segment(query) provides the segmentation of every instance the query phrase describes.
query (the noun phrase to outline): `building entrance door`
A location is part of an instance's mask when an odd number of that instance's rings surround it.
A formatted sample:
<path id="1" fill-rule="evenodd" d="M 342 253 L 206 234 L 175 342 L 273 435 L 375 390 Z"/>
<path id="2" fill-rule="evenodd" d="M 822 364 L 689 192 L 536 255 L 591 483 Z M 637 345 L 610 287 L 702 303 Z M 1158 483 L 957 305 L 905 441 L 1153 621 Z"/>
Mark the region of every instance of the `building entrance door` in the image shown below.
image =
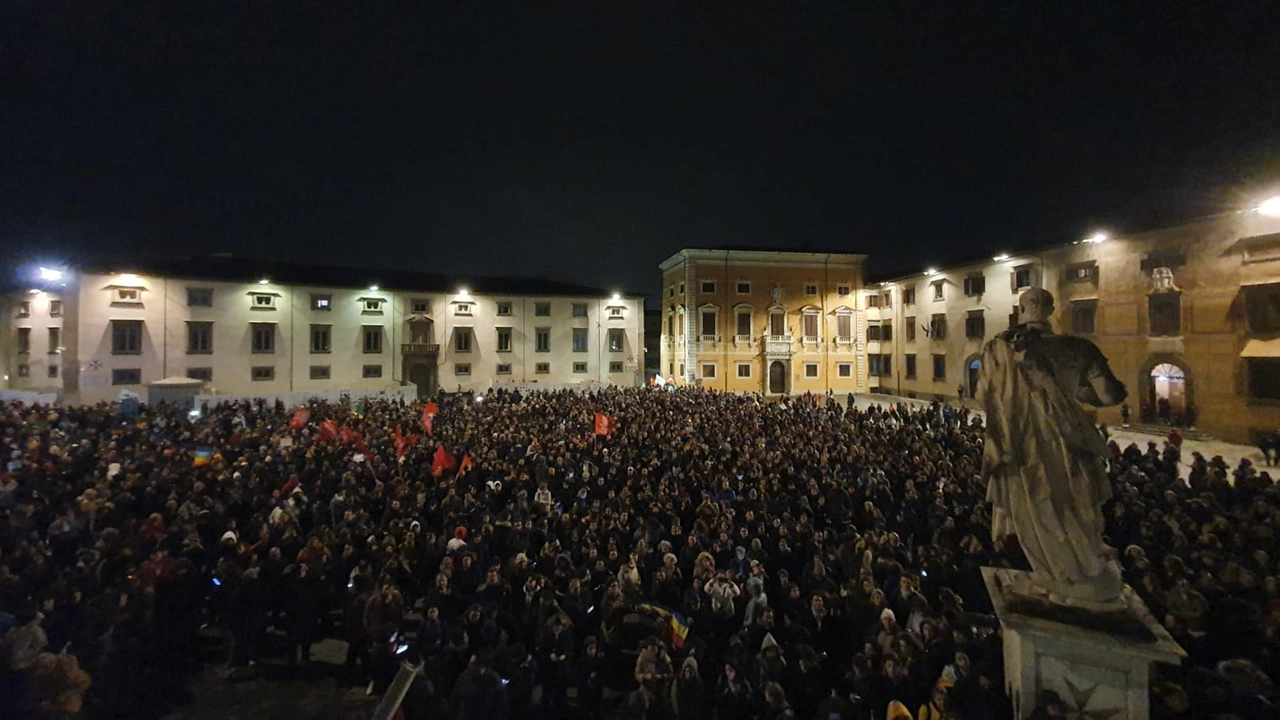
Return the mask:
<path id="1" fill-rule="evenodd" d="M 1184 370 L 1179 366 L 1169 363 L 1160 363 L 1151 370 L 1151 388 L 1150 407 L 1155 411 L 1156 419 L 1169 424 L 1183 424 L 1186 412 L 1186 378 Z"/>
<path id="2" fill-rule="evenodd" d="M 437 370 L 435 366 L 421 363 L 412 366 L 409 370 L 409 380 L 416 386 L 418 398 L 423 398 L 434 394 L 436 390 L 437 378 Z"/>
<path id="3" fill-rule="evenodd" d="M 786 373 L 786 365 L 781 361 L 775 360 L 770 363 L 769 368 L 769 376 L 768 385 L 770 394 L 783 394 L 787 392 Z"/>
<path id="4" fill-rule="evenodd" d="M 971 398 L 976 398 L 976 389 L 979 381 L 981 365 L 980 360 L 975 358 L 968 363 L 967 370 L 967 377 L 968 383 L 966 395 Z"/>

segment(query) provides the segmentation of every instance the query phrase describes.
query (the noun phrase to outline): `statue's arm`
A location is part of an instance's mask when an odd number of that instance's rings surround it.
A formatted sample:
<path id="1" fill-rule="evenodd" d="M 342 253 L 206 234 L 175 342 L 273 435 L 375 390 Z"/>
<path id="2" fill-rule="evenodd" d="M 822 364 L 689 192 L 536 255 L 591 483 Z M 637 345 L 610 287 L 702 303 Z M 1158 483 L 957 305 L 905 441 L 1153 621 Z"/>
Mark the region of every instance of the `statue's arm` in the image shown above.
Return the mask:
<path id="1" fill-rule="evenodd" d="M 1096 358 L 1089 363 L 1084 374 L 1085 382 L 1077 392 L 1077 399 L 1081 402 L 1097 407 L 1107 407 L 1121 404 L 1127 397 L 1127 390 L 1125 386 L 1112 372 L 1106 360 L 1099 351 Z"/>

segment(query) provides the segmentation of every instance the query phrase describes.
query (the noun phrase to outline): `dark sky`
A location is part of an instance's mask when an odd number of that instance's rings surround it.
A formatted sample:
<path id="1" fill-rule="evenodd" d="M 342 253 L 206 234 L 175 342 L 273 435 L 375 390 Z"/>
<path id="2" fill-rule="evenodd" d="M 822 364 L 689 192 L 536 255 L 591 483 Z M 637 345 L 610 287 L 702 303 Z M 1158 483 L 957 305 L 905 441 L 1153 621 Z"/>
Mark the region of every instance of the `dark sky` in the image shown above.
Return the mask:
<path id="1" fill-rule="evenodd" d="M 602 286 L 656 292 L 658 262 L 680 247 L 734 244 L 843 249 L 871 254 L 873 274 L 912 270 L 955 257 L 1073 240 L 1099 227 L 1134 231 L 1236 206 L 1280 184 L 1280 2 L 1055 3 L 1033 2 L 543 2 L 538 10 L 484 2 L 399 3 L 397 11 L 375 2 L 10 2 L 0 5 L 0 245 L 9 255 L 218 252 L 467 273 L 541 273 Z"/>

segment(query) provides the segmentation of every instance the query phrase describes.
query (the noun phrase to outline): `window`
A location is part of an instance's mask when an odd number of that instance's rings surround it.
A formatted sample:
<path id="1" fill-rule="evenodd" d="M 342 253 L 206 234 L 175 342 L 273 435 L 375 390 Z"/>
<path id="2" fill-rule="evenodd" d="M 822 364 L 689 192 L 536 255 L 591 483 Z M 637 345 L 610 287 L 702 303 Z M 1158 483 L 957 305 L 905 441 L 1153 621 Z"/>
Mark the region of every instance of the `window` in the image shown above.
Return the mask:
<path id="1" fill-rule="evenodd" d="M 588 328 L 572 328 L 572 352 L 586 352 L 588 349 Z"/>
<path id="2" fill-rule="evenodd" d="M 965 320 L 965 337 L 971 339 L 981 339 L 985 337 L 985 320 L 983 310 L 974 310 L 967 313 Z"/>
<path id="3" fill-rule="evenodd" d="M 142 354 L 142 343 L 143 325 L 142 321 L 132 320 L 112 320 L 111 324 L 112 328 L 112 354 L 118 355 L 125 354 Z"/>
<path id="4" fill-rule="evenodd" d="M 276 296 L 268 293 L 251 293 L 251 308 L 257 310 L 274 309 L 276 300 Z"/>
<path id="5" fill-rule="evenodd" d="M 917 358 L 916 354 L 906 354 L 904 357 L 905 362 L 904 369 L 904 374 L 907 379 L 917 379 Z"/>
<path id="6" fill-rule="evenodd" d="M 717 317 L 717 311 L 708 309 L 700 311 L 700 335 L 707 340 L 714 340 L 716 335 Z"/>
<path id="7" fill-rule="evenodd" d="M 736 282 L 735 290 L 738 295 L 749 295 L 751 292 L 751 285 L 750 281 L 740 280 Z"/>
<path id="8" fill-rule="evenodd" d="M 622 373 L 624 370 L 622 362 L 618 361 L 611 361 L 609 364 L 609 373 Z"/>
<path id="9" fill-rule="evenodd" d="M 275 323 L 251 323 L 252 339 L 252 352 L 257 353 L 275 353 Z"/>
<path id="10" fill-rule="evenodd" d="M 1068 266 L 1064 272 L 1064 277 L 1067 282 L 1087 282 L 1096 280 L 1097 276 L 1097 265 L 1093 262 Z"/>
<path id="11" fill-rule="evenodd" d="M 969 276 L 964 279 L 964 292 L 966 296 L 973 296 L 985 293 L 985 278 L 979 274 L 973 276 Z"/>
<path id="12" fill-rule="evenodd" d="M 882 330 L 882 340 L 886 342 L 893 340 L 892 324 L 892 320 L 884 320 L 881 322 Z"/>
<path id="13" fill-rule="evenodd" d="M 498 352 L 511 352 L 512 348 L 512 328 L 496 328 L 497 335 L 496 340 L 496 348 Z"/>
<path id="14" fill-rule="evenodd" d="M 430 313 L 430 300 L 425 298 L 413 298 L 410 302 L 411 312 L 418 314 L 426 314 Z"/>
<path id="15" fill-rule="evenodd" d="M 551 314 L 551 302 L 535 302 L 535 316 L 540 317 L 549 317 Z"/>
<path id="16" fill-rule="evenodd" d="M 131 368 L 127 369 L 112 369 L 112 385 L 116 386 L 125 385 L 136 385 L 141 384 L 142 373 L 140 368 Z"/>
<path id="17" fill-rule="evenodd" d="M 17 367 L 17 376 L 20 378 L 26 378 L 30 376 L 30 366 L 27 364 L 19 364 Z M 114 373 L 113 378 L 114 380 Z"/>
<path id="18" fill-rule="evenodd" d="M 550 362 L 540 362 L 535 364 L 535 374 L 550 374 Z"/>
<path id="19" fill-rule="evenodd" d="M 380 298 L 363 298 L 363 313 L 379 313 L 383 312 L 383 306 L 384 300 Z"/>
<path id="20" fill-rule="evenodd" d="M 837 376 L 840 378 L 852 378 L 852 363 L 837 363 Z"/>
<path id="21" fill-rule="evenodd" d="M 867 325 L 866 332 L 866 340 L 869 342 L 879 342 L 881 339 L 881 328 L 879 324 L 873 323 Z"/>
<path id="22" fill-rule="evenodd" d="M 1249 286 L 1243 287 L 1244 292 L 1247 326 L 1250 332 L 1273 332 L 1280 331 L 1280 282 L 1266 285 Z"/>
<path id="23" fill-rule="evenodd" d="M 716 363 L 701 363 L 701 376 L 705 379 L 712 379 L 716 378 Z"/>
<path id="24" fill-rule="evenodd" d="M 512 303 L 509 301 L 503 301 L 496 303 L 496 315 L 498 316 L 507 317 L 512 315 Z"/>
<path id="25" fill-rule="evenodd" d="M 1247 376 L 1249 397 L 1256 399 L 1280 400 L 1280 359 L 1274 358 L 1249 358 L 1247 362 Z"/>
<path id="26" fill-rule="evenodd" d="M 947 323 L 945 314 L 940 313 L 932 315 L 930 323 L 929 334 L 930 338 L 936 340 L 942 340 L 946 339 L 947 333 Z"/>
<path id="27" fill-rule="evenodd" d="M 746 362 L 741 362 L 736 364 L 736 374 L 738 378 L 750 378 L 752 374 L 752 367 L 750 363 Z"/>
<path id="28" fill-rule="evenodd" d="M 456 363 L 454 366 L 454 376 L 471 376 L 471 367 L 470 363 Z"/>
<path id="29" fill-rule="evenodd" d="M 818 285 L 815 283 L 806 283 L 804 286 L 804 292 L 806 296 L 818 296 Z"/>
<path id="30" fill-rule="evenodd" d="M 819 329 L 818 316 L 816 313 L 806 313 L 802 316 L 803 334 L 806 341 L 817 342 Z"/>
<path id="31" fill-rule="evenodd" d="M 17 352 L 20 354 L 26 354 L 30 353 L 31 339 L 31 328 L 17 328 Z"/>
<path id="32" fill-rule="evenodd" d="M 551 336 L 549 328 L 537 328 L 535 338 L 535 352 L 550 352 L 551 348 Z"/>
<path id="33" fill-rule="evenodd" d="M 454 316 L 472 316 L 472 304 L 467 302 L 459 302 L 454 304 Z"/>
<path id="34" fill-rule="evenodd" d="M 621 306 L 614 306 L 609 308 L 609 318 L 620 318 L 624 317 L 625 308 Z"/>
<path id="35" fill-rule="evenodd" d="M 116 288 L 114 294 L 114 302 L 122 304 L 139 304 L 141 300 L 140 290 L 137 288 Z"/>
<path id="36" fill-rule="evenodd" d="M 946 356 L 943 354 L 935 354 L 932 356 L 933 368 L 933 381 L 941 381 L 946 379 Z"/>
<path id="37" fill-rule="evenodd" d="M 909 287 L 903 289 L 903 305 L 916 305 L 916 287 Z"/>
<path id="38" fill-rule="evenodd" d="M 588 307 L 586 303 L 572 303 L 572 317 L 579 318 L 584 318 L 588 317 Z"/>
<path id="39" fill-rule="evenodd" d="M 668 313 L 667 322 L 667 336 L 674 336 L 674 315 Z"/>
<path id="40" fill-rule="evenodd" d="M 1011 329 L 1017 327 L 1018 323 L 1018 306 L 1014 305 L 1010 314 L 1008 318 L 1009 328 Z"/>
<path id="41" fill-rule="evenodd" d="M 467 353 L 471 352 L 472 340 L 472 332 L 471 328 L 454 328 L 454 350 L 458 353 Z"/>
<path id="42" fill-rule="evenodd" d="M 313 311 L 330 311 L 332 308 L 332 295 L 328 294 L 310 294 L 310 306 Z"/>
<path id="43" fill-rule="evenodd" d="M 840 296 L 848 296 L 851 292 L 851 285 L 847 284 L 838 284 L 837 287 L 837 294 Z"/>
<path id="44" fill-rule="evenodd" d="M 212 339 L 213 323 L 189 321 L 187 325 L 187 354 L 207 354 L 212 352 Z"/>
<path id="45" fill-rule="evenodd" d="M 770 335 L 775 336 L 785 336 L 787 332 L 785 314 L 782 312 L 770 312 Z"/>
<path id="46" fill-rule="evenodd" d="M 836 334 L 838 339 L 844 341 L 851 341 L 853 336 L 852 328 L 853 322 L 853 314 L 845 312 L 837 315 L 836 320 L 837 325 Z"/>
<path id="47" fill-rule="evenodd" d="M 804 376 L 807 378 L 817 378 L 819 375 L 819 367 L 818 363 L 813 363 L 804 363 Z"/>
<path id="48" fill-rule="evenodd" d="M 63 302 L 60 300 L 50 300 L 49 305 L 49 314 L 53 317 L 57 317 L 62 315 Z"/>
<path id="49" fill-rule="evenodd" d="M 868 373 L 872 376 L 891 376 L 892 355 L 887 354 L 870 354 L 868 357 Z"/>
<path id="50" fill-rule="evenodd" d="M 190 307 L 213 307 L 213 289 L 209 288 L 187 288 L 188 299 L 187 304 Z"/>
<path id="51" fill-rule="evenodd" d="M 32 305 L 30 301 L 21 301 L 18 308 L 18 317 L 30 317 L 31 313 L 31 307 Z"/>
<path id="52" fill-rule="evenodd" d="M 212 382 L 212 367 L 193 367 L 187 369 L 186 376 L 191 379 L 200 380 L 206 382 Z"/>
<path id="53" fill-rule="evenodd" d="M 620 329 L 610 329 L 608 332 L 608 348 L 609 352 L 623 352 L 625 344 L 625 332 Z"/>
<path id="54" fill-rule="evenodd" d="M 1095 333 L 1096 315 L 1097 302 L 1093 300 L 1082 300 L 1071 302 L 1071 322 L 1072 332 L 1083 335 L 1090 335 Z"/>
<path id="55" fill-rule="evenodd" d="M 587 372 L 588 364 L 585 362 L 575 362 L 572 366 L 572 372 L 576 374 L 584 374 Z"/>
<path id="56" fill-rule="evenodd" d="M 49 354 L 58 354 L 61 347 L 60 337 L 61 339 L 61 328 L 57 327 L 51 327 L 47 329 L 48 351 Z"/>
<path id="57" fill-rule="evenodd" d="M 685 294 L 685 285 L 683 282 L 679 284 L 678 290 L 678 294 L 682 296 L 686 295 Z"/>
<path id="58" fill-rule="evenodd" d="M 1014 292 L 1032 288 L 1032 265 L 1023 265 L 1015 268 L 1012 274 L 1012 283 Z"/>
<path id="59" fill-rule="evenodd" d="M 275 366 L 256 366 L 251 368 L 251 377 L 252 381 L 273 381 L 275 378 Z"/>
<path id="60" fill-rule="evenodd" d="M 1180 293 L 1173 292 L 1152 295 L 1148 296 L 1150 336 L 1176 336 L 1181 334 L 1180 321 L 1181 317 Z"/>
<path id="61" fill-rule="evenodd" d="M 917 335 L 917 328 L 916 317 L 910 316 L 905 318 L 905 342 L 915 342 Z"/>
<path id="62" fill-rule="evenodd" d="M 675 294 L 675 286 L 670 286 L 668 289 L 668 294 L 669 298 L 674 298 Z"/>
<path id="63" fill-rule="evenodd" d="M 716 284 L 714 280 L 700 280 L 700 294 L 715 294 L 716 290 Z"/>
<path id="64" fill-rule="evenodd" d="M 311 354 L 319 354 L 331 352 L 331 326 L 326 324 L 314 324 L 310 326 L 311 348 Z"/>
<path id="65" fill-rule="evenodd" d="M 512 374 L 512 363 L 499 363 L 496 368 L 496 374 L 501 375 L 508 375 Z"/>
<path id="66" fill-rule="evenodd" d="M 309 367 L 310 373 L 310 379 L 315 380 L 328 380 L 331 376 L 331 367 L 327 365 L 313 365 Z"/>
<path id="67" fill-rule="evenodd" d="M 885 290 L 881 295 L 882 308 L 892 308 L 892 292 Z"/>
<path id="68" fill-rule="evenodd" d="M 936 301 L 942 301 L 945 297 L 944 287 L 945 283 L 941 280 L 932 283 L 933 293 L 933 299 Z"/>
<path id="69" fill-rule="evenodd" d="M 874 293 L 866 296 L 867 308 L 877 308 L 881 307 L 882 299 L 880 295 Z"/>
<path id="70" fill-rule="evenodd" d="M 382 352 L 383 340 L 383 328 L 380 326 L 365 326 L 363 329 L 363 351 L 367 354 L 377 354 Z"/>
<path id="71" fill-rule="evenodd" d="M 747 310 L 741 310 L 736 313 L 736 335 L 745 338 L 752 336 L 752 312 Z"/>
<path id="72" fill-rule="evenodd" d="M 362 377 L 366 379 L 381 378 L 383 374 L 383 365 L 377 364 L 371 365 L 363 365 L 362 370 Z"/>

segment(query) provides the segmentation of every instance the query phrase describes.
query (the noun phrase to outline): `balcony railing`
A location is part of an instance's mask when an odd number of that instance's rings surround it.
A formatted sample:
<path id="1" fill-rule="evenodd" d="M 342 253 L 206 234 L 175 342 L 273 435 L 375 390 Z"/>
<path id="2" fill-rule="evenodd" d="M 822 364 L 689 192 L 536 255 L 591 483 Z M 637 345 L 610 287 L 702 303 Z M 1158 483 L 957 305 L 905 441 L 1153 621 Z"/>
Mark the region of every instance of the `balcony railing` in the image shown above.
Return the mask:
<path id="1" fill-rule="evenodd" d="M 406 343 L 402 345 L 402 355 L 438 355 L 440 346 L 436 343 Z"/>

